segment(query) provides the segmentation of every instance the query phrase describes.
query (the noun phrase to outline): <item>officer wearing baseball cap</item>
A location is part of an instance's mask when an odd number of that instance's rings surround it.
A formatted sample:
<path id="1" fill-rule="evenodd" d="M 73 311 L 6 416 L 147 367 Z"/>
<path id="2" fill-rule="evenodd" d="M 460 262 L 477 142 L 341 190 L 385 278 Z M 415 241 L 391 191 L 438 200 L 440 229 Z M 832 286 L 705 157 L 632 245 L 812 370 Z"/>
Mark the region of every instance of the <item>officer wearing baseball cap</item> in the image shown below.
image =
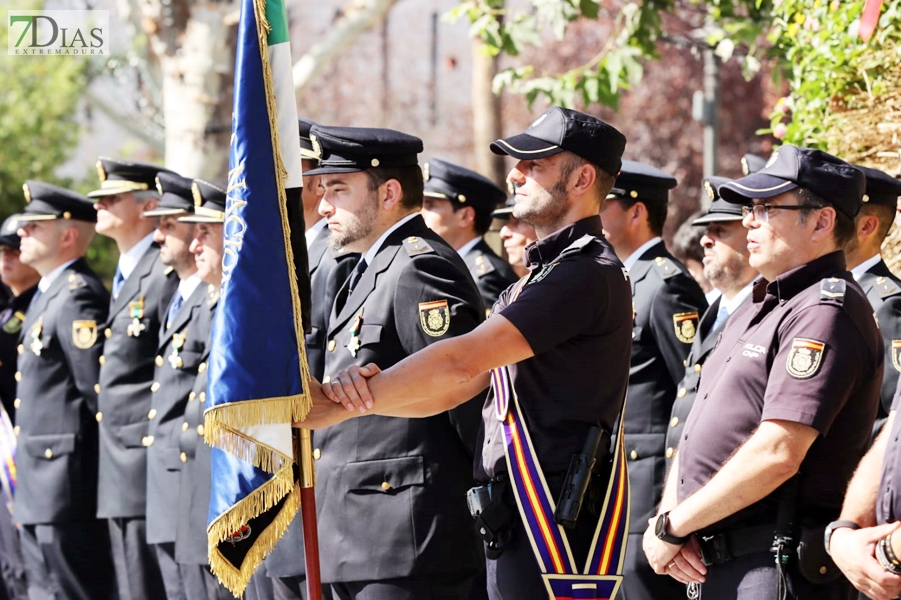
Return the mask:
<path id="1" fill-rule="evenodd" d="M 504 191 L 488 179 L 473 171 L 433 157 L 422 166 L 425 185 L 422 215 L 427 225 L 453 247 L 464 260 L 481 293 L 486 309 L 490 310 L 500 293 L 518 278 L 507 263 L 494 253 L 482 237 L 489 229 L 494 209 L 506 199 Z"/>
<path id="2" fill-rule="evenodd" d="M 683 593 L 677 583 L 652 573 L 640 549 L 640 536 L 660 498 L 665 474 L 665 439 L 678 384 L 684 375 L 684 363 L 695 339 L 700 319 L 708 304 L 703 291 L 684 265 L 668 251 L 661 237 L 667 215 L 669 192 L 677 183 L 675 178 L 658 168 L 637 161 L 624 160 L 618 177 L 600 212 L 605 234 L 629 273 L 633 301 L 632 346 L 628 393 L 625 412 L 625 440 L 632 491 L 630 542 L 627 549 L 622 594 L 626 600 L 675 597 Z"/>
<path id="3" fill-rule="evenodd" d="M 875 313 L 883 339 L 886 355 L 882 389 L 880 395 L 880 406 L 874 431 L 874 436 L 878 432 L 889 412 L 901 369 L 901 279 L 891 272 L 881 256 L 882 245 L 895 219 L 898 198 L 901 194 L 901 181 L 879 170 L 861 166 L 857 166 L 866 176 L 866 187 L 861 209 L 855 220 L 855 236 L 844 249 L 848 268 L 866 294 Z"/>

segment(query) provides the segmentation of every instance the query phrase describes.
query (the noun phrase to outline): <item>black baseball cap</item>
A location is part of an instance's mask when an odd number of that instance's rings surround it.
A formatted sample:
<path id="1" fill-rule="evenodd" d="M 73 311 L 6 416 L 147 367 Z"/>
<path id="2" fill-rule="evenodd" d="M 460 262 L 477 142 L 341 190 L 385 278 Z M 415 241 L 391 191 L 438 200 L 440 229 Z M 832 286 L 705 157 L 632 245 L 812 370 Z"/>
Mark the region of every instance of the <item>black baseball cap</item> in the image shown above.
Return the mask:
<path id="1" fill-rule="evenodd" d="M 19 214 L 13 214 L 5 220 L 0 228 L 0 246 L 6 246 L 18 250 L 20 247 L 21 238 L 18 236 L 17 231 L 19 227 Z"/>
<path id="2" fill-rule="evenodd" d="M 896 208 L 898 199 L 901 194 L 901 181 L 880 170 L 854 165 L 865 174 L 866 180 L 865 193 L 862 199 L 864 203 L 883 205 Z"/>
<path id="3" fill-rule="evenodd" d="M 411 166 L 418 166 L 418 154 L 423 151 L 423 143 L 420 138 L 390 129 L 346 127 L 331 127 L 319 125 L 312 125 L 310 133 L 310 138 L 313 145 L 319 144 L 321 151 L 319 166 L 305 174 L 313 175 L 360 172 L 371 168 L 391 168 Z"/>
<path id="4" fill-rule="evenodd" d="M 623 160 L 620 172 L 608 197 L 639 201 L 654 201 L 666 203 L 668 199 L 668 191 L 676 187 L 677 183 L 675 178 L 662 170 L 647 164 L 629 160 Z"/>
<path id="5" fill-rule="evenodd" d="M 219 184 L 200 179 L 194 179 L 191 186 L 194 203 L 193 213 L 189 213 L 178 219 L 179 222 L 194 223 L 224 223 L 226 200 L 226 189 L 224 185 Z"/>
<path id="6" fill-rule="evenodd" d="M 570 109 L 555 106 L 550 108 L 535 120 L 523 133 L 495 141 L 490 144 L 491 151 L 500 155 L 509 155 L 520 160 L 544 158 L 565 151 L 571 152 L 599 167 L 612 176 L 616 176 L 620 169 L 622 156 L 626 143 L 626 137 L 614 127 L 593 116 Z"/>
<path id="7" fill-rule="evenodd" d="M 194 205 L 192 191 L 192 179 L 168 172 L 160 172 L 156 178 L 156 187 L 160 195 L 160 200 L 156 209 L 143 212 L 143 217 L 153 217 L 169 215 L 181 215 L 193 211 Z"/>
<path id="8" fill-rule="evenodd" d="M 500 204 L 504 202 L 506 198 L 505 192 L 493 182 L 476 172 L 433 157 L 422 166 L 424 182 L 424 196 L 447 199 L 457 207 L 472 206 L 478 214 L 489 214 Z"/>
<path id="9" fill-rule="evenodd" d="M 100 156 L 96 164 L 99 179 L 101 183 L 100 189 L 89 192 L 87 196 L 91 198 L 95 198 L 129 192 L 154 190 L 157 173 L 172 171 L 151 163 L 126 160 Z"/>
<path id="10" fill-rule="evenodd" d="M 741 221 L 743 218 L 741 205 L 728 202 L 722 199 L 719 194 L 719 187 L 732 180 L 724 177 L 712 176 L 703 180 L 703 186 L 711 202 L 709 210 L 702 216 L 692 221 L 691 226 L 704 226 L 710 223 L 718 222 Z"/>
<path id="11" fill-rule="evenodd" d="M 68 219 L 97 223 L 97 214 L 93 201 L 73 191 L 40 181 L 28 180 L 22 185 L 27 204 L 22 214 L 17 217 L 17 221 L 30 221 Z"/>
<path id="12" fill-rule="evenodd" d="M 865 190 L 866 180 L 861 170 L 838 158 L 823 151 L 789 145 L 784 145 L 775 151 L 761 171 L 723 185 L 720 189 L 721 198 L 733 203 L 749 204 L 753 198 L 767 199 L 800 187 L 812 192 L 853 219 L 858 213 Z"/>

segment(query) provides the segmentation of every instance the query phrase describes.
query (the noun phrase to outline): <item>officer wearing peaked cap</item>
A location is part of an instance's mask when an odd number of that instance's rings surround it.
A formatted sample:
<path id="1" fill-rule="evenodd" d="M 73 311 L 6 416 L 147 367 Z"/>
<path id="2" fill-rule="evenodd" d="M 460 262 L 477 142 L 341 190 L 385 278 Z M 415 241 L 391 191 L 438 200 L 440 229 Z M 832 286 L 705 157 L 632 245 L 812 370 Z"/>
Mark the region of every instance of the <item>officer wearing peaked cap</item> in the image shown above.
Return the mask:
<path id="1" fill-rule="evenodd" d="M 479 400 L 452 411 L 440 411 L 423 420 L 373 416 L 315 432 L 313 456 L 318 456 L 316 488 L 320 530 L 330 534 L 320 538 L 323 582 L 330 584 L 336 598 L 398 599 L 428 597 L 467 598 L 473 577 L 482 569 L 476 538 L 464 502 L 447 502 L 448 497 L 461 499 L 472 483 L 471 467 L 478 426 Z M 348 367 L 374 361 L 387 367 L 425 346 L 468 332 L 484 319 L 484 305 L 460 255 L 426 226 L 420 214 L 424 178 L 416 157 L 422 150 L 421 139 L 392 130 L 314 126 L 311 133 L 322 147 L 321 163 L 307 175 L 320 175 L 325 190 L 319 212 L 329 220 L 330 246 L 364 254 L 362 260 L 338 293 L 326 331 L 325 380 Z M 366 518 L 346 518 L 352 513 Z"/>
<path id="2" fill-rule="evenodd" d="M 505 261 L 495 254 L 482 237 L 490 226 L 493 212 L 498 204 L 502 204 L 506 198 L 504 191 L 488 179 L 471 170 L 434 158 L 423 164 L 425 187 L 422 215 L 427 225 L 453 247 L 463 258 L 479 289 L 486 307 L 490 310 L 500 293 L 518 278 Z"/>
<path id="3" fill-rule="evenodd" d="M 847 483 L 868 444 L 882 379 L 884 350 L 870 304 L 845 267 L 843 248 L 852 236 L 866 181 L 860 170 L 822 151 L 783 145 L 760 172 L 722 185 L 719 192 L 726 201 L 742 205 L 751 265 L 763 276 L 754 283 L 751 300 L 730 316 L 716 349 L 706 361 L 694 406 L 683 431 L 658 514 L 644 534 L 644 550 L 655 571 L 691 585 L 689 591 L 704 597 L 749 600 L 775 598 L 848 599 L 851 588 L 825 554 L 823 531 L 829 522 L 838 517 Z"/>
<path id="4" fill-rule="evenodd" d="M 23 187 L 28 203 L 19 218 L 20 259 L 42 275 L 22 327 L 18 361 L 17 462 L 17 482 L 14 516 L 19 525 L 30 598 L 115 598 L 115 590 L 107 526 L 96 518 L 97 496 L 97 402 L 99 358 L 104 340 L 99 333 L 107 315 L 109 295 L 83 258 L 93 235 L 96 214 L 90 201 L 79 194 L 41 182 L 27 181 Z"/>
<path id="5" fill-rule="evenodd" d="M 759 275 L 748 263 L 748 252 L 741 206 L 722 200 L 717 190 L 731 179 L 713 176 L 704 180 L 703 184 L 711 202 L 709 210 L 691 223 L 692 227 L 703 228 L 704 234 L 700 241 L 704 251 L 704 274 L 720 295 L 702 315 L 686 364 L 685 373 L 678 385 L 667 430 L 665 455 L 669 468 L 677 450 L 682 431 L 696 397 L 705 362 L 716 346 L 718 337 L 732 314 L 750 298 L 753 280 Z"/>
<path id="6" fill-rule="evenodd" d="M 318 166 L 321 150 L 319 143 L 313 144 L 311 128 L 318 123 L 299 117 L 299 137 L 304 183 L 301 196 L 306 227 L 305 240 L 307 246 L 312 295 L 311 310 L 311 331 L 305 336 L 306 354 L 311 376 L 319 380 L 323 379 L 326 350 L 326 332 L 331 311 L 338 290 L 347 279 L 359 259 L 359 254 L 340 250 L 335 252 L 329 249 L 327 219 L 318 215 L 318 206 L 325 189 L 319 184 L 320 176 L 306 174 Z M 285 534 L 264 562 L 266 574 L 272 579 L 275 600 L 300 600 L 306 596 L 306 576 L 303 540 L 302 519 L 294 519 Z M 325 585 L 324 598 L 330 598 L 330 590 Z"/>
<path id="7" fill-rule="evenodd" d="M 124 600 L 163 596 L 164 585 L 155 551 L 148 545 L 146 523 L 147 447 L 143 444 L 148 434 L 147 414 L 151 407 L 154 366 L 160 328 L 178 281 L 177 274 L 160 261 L 160 246 L 153 238 L 159 212 L 144 216 L 149 212 L 159 210 L 161 197 L 165 196 L 168 202 L 191 181 L 153 164 L 100 157 L 97 164 L 101 187 L 88 195 L 95 200 L 97 232 L 114 240 L 120 253 L 114 278 L 109 318 L 101 330 L 105 342 L 100 364 L 99 407 L 96 416 L 100 431 L 100 451 L 98 493 L 98 516 L 108 521 L 120 598 Z"/>
<path id="8" fill-rule="evenodd" d="M 756 154 L 750 153 L 743 154 L 741 161 L 742 174 L 746 176 L 759 171 L 766 165 L 767 159 Z"/>
<path id="9" fill-rule="evenodd" d="M 613 189 L 603 204 L 600 213 L 605 233 L 628 271 L 633 295 L 632 344 L 629 384 L 624 423 L 626 451 L 629 458 L 629 477 L 632 488 L 631 529 L 622 593 L 625 600 L 681 598 L 685 591 L 676 582 L 653 573 L 641 551 L 640 537 L 660 498 L 665 476 L 665 440 L 677 391 L 677 384 L 684 376 L 684 364 L 697 334 L 700 318 L 708 306 L 704 293 L 685 267 L 668 252 L 661 237 L 667 213 L 669 190 L 676 186 L 676 180 L 664 171 L 642 163 L 625 160 Z"/>
<path id="10" fill-rule="evenodd" d="M 515 196 L 512 191 L 510 195 L 506 200 L 504 205 L 493 212 L 492 217 L 504 222 L 498 234 L 502 241 L 508 262 L 515 274 L 519 277 L 525 276 L 529 272 L 525 262 L 525 249 L 528 245 L 537 240 L 537 235 L 532 225 L 512 215 L 515 202 Z"/>
<path id="11" fill-rule="evenodd" d="M 880 395 L 880 404 L 874 435 L 878 432 L 890 410 L 901 367 L 901 279 L 891 272 L 881 256 L 881 246 L 894 221 L 898 197 L 901 196 L 901 181 L 879 170 L 858 166 L 866 178 L 866 186 L 861 209 L 855 219 L 855 235 L 845 248 L 847 267 L 866 294 L 875 313 L 885 347 L 885 364 L 882 389 Z"/>

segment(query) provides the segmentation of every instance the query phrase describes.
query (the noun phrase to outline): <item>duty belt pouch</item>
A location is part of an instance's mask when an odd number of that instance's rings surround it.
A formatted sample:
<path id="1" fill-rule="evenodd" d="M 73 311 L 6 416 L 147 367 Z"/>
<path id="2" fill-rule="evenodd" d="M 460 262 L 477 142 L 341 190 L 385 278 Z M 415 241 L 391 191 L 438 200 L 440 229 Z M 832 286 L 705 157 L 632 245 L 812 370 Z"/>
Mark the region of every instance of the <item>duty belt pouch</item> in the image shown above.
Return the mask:
<path id="1" fill-rule="evenodd" d="M 487 545 L 486 556 L 493 560 L 498 559 L 512 539 L 513 530 L 511 526 L 515 513 L 512 503 L 507 497 L 509 488 L 505 481 L 491 483 L 472 490 L 466 495 L 471 514 L 475 521 L 475 530 Z M 474 496 L 479 498 L 478 502 L 474 502 Z"/>
<path id="2" fill-rule="evenodd" d="M 800 536 L 800 542 L 797 548 L 799 570 L 802 576 L 813 584 L 827 584 L 838 580 L 841 576 L 841 572 L 832 559 L 826 552 L 824 544 L 824 535 L 825 525 L 821 526 L 810 525 L 801 527 Z"/>

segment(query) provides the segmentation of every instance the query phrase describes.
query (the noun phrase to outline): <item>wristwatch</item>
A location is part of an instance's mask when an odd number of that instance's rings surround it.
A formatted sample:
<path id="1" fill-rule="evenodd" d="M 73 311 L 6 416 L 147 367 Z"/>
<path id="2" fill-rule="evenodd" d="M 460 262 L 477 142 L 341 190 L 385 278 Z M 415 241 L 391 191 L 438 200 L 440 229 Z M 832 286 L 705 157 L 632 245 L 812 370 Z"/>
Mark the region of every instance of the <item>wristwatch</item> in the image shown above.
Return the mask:
<path id="1" fill-rule="evenodd" d="M 667 533 L 669 521 L 668 517 L 669 511 L 660 514 L 657 519 L 655 526 L 655 534 L 657 538 L 667 543 L 674 545 L 681 545 L 685 543 L 689 540 L 690 536 L 678 537 Z"/>
<path id="2" fill-rule="evenodd" d="M 835 529 L 842 528 L 849 528 L 853 530 L 861 529 L 859 525 L 850 521 L 833 521 L 827 525 L 824 531 L 824 544 L 826 553 L 831 557 L 830 544 L 832 535 Z"/>

